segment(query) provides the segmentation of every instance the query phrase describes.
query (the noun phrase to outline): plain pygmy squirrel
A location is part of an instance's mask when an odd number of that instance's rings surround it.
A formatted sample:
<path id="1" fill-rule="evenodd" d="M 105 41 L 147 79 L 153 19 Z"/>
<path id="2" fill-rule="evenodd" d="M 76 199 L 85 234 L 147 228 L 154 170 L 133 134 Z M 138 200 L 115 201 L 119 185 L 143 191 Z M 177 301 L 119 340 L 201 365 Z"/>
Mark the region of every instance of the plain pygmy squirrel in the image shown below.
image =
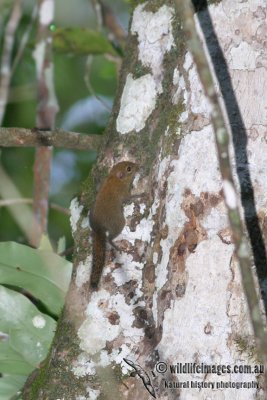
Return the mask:
<path id="1" fill-rule="evenodd" d="M 114 244 L 112 240 L 120 234 L 125 225 L 125 220 L 123 212 L 123 204 L 127 201 L 136 196 L 131 196 L 131 189 L 134 178 L 138 168 L 137 164 L 127 161 L 123 161 L 114 166 L 98 191 L 95 202 L 90 212 L 89 220 L 92 229 L 93 247 L 93 261 L 90 282 L 91 288 L 97 289 L 105 262 L 106 245 L 107 241 L 118 250 L 118 249 Z"/>

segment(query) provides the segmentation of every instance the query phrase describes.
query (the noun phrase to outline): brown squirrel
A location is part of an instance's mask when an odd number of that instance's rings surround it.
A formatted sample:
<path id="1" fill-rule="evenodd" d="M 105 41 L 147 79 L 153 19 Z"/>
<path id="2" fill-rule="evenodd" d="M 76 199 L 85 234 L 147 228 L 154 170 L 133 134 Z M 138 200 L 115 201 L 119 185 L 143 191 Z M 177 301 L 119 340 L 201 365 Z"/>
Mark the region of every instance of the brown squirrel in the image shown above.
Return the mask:
<path id="1" fill-rule="evenodd" d="M 123 212 L 123 204 L 127 201 L 136 196 L 131 196 L 131 188 L 135 175 L 138 170 L 138 165 L 128 161 L 124 161 L 117 164 L 113 167 L 101 186 L 97 194 L 95 202 L 90 212 L 89 219 L 92 230 L 93 246 L 93 256 L 92 269 L 90 281 L 90 286 L 95 289 L 98 287 L 105 261 L 106 245 L 107 240 L 115 249 L 119 250 L 117 246 L 113 243 L 113 239 L 120 234 L 125 225 L 125 220 Z"/>

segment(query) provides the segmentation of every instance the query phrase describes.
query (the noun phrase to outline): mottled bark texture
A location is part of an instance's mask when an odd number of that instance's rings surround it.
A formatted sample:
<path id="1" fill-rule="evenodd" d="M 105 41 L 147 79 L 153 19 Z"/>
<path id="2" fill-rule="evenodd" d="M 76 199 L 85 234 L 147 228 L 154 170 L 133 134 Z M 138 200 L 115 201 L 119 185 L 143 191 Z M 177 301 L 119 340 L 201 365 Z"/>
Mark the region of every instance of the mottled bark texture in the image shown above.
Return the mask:
<path id="1" fill-rule="evenodd" d="M 223 193 L 232 235 L 233 243 L 235 247 L 235 253 L 240 270 L 242 280 L 242 284 L 246 298 L 257 349 L 257 355 L 263 365 L 265 370 L 264 381 L 264 386 L 267 390 L 267 350 L 266 319 L 262 317 L 261 307 L 257 289 L 254 282 L 252 256 L 244 227 L 242 221 L 240 209 L 238 202 L 239 197 L 238 188 L 234 181 L 232 169 L 229 144 L 230 142 L 230 134 L 224 116 L 224 111 L 215 88 L 215 84 L 209 64 L 208 58 L 199 37 L 194 19 L 194 11 L 191 0 L 176 0 L 177 12 L 180 12 L 184 21 L 184 30 L 188 38 L 188 48 L 192 55 L 197 68 L 198 75 L 203 86 L 204 92 L 210 103 L 211 113 L 210 111 L 212 126 L 214 131 L 220 171 L 223 181 Z M 249 227 L 249 220 L 247 222 Z"/>
<path id="2" fill-rule="evenodd" d="M 161 399 L 249 399 L 264 398 L 260 376 L 252 370 L 258 362 L 255 354 L 253 337 L 222 194 L 222 186 L 210 117 L 210 107 L 205 97 L 191 56 L 187 49 L 179 16 L 175 16 L 173 1 L 152 1 L 135 6 L 118 91 L 105 141 L 93 178 L 88 179 L 81 197 L 72 201 L 72 227 L 76 247 L 74 274 L 49 357 L 43 366 L 28 384 L 23 399 L 145 399 L 155 396 Z M 266 256 L 264 246 L 267 231 L 266 204 L 266 92 L 266 58 L 265 54 L 266 4 L 264 0 L 241 2 L 224 0 L 199 9 L 199 30 L 205 39 L 218 84 L 217 89 L 224 103 L 233 136 L 232 161 L 237 171 L 233 176 L 240 186 L 244 220 L 252 244 L 255 266 L 262 290 L 266 281 Z M 122 252 L 109 249 L 99 291 L 90 294 L 88 283 L 91 264 L 91 246 L 87 212 L 94 198 L 95 187 L 114 163 L 127 159 L 140 163 L 144 168 L 135 184 L 137 192 L 146 192 L 147 196 L 125 207 L 128 224 L 116 241 Z M 189 363 L 186 374 L 174 374 L 167 366 L 175 363 Z M 242 373 L 240 369 L 247 365 L 252 368 L 251 373 Z M 218 367 L 211 372 L 204 369 L 204 364 Z M 237 390 L 231 387 L 242 384 L 251 386 Z M 230 367 L 221 374 L 221 365 Z M 194 363 L 203 368 L 199 371 L 193 368 Z M 240 366 L 237 374 L 233 372 L 235 365 Z"/>

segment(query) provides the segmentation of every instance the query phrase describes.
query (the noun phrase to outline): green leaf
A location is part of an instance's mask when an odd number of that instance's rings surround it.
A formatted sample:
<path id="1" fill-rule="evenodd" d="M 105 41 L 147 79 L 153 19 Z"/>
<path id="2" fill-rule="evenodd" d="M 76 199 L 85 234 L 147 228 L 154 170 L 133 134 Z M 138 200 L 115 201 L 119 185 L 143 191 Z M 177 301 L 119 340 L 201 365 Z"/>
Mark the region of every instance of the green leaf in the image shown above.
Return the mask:
<path id="1" fill-rule="evenodd" d="M 6 343 L 0 343 L 0 368 L 2 373 L 13 375 L 13 374 L 26 375 L 30 374 L 34 367 L 27 362 L 28 361 L 23 360 L 22 356 L 18 353 L 10 346 L 8 342 Z"/>
<path id="2" fill-rule="evenodd" d="M 95 54 L 93 55 L 105 54 L 118 55 L 115 50 L 111 44 L 104 35 L 96 31 L 78 27 L 72 27 L 70 28 L 58 28 L 52 33 L 53 39 L 53 49 L 58 52 L 63 53 L 71 53 L 77 55 L 84 55 Z"/>
<path id="3" fill-rule="evenodd" d="M 18 374 L 28 376 L 26 375 L 30 374 L 34 367 L 25 361 L 22 356 L 18 353 L 10 346 L 8 342 L 3 342 L 5 343 L 0 343 L 0 368 L 2 373 L 13 374 Z"/>
<path id="4" fill-rule="evenodd" d="M 42 313 L 23 295 L 15 291 L 6 288 L 0 285 L 0 331 L 7 335 L 0 336 L 5 339 L 0 341 L 0 371 L 7 374 L 26 375 L 30 373 L 46 356 L 55 331 L 56 324 L 54 320 L 47 315 Z"/>
<path id="5" fill-rule="evenodd" d="M 72 266 L 68 261 L 52 252 L 33 249 L 27 246 L 18 244 L 13 242 L 4 242 L 0 244 L 0 284 L 5 284 L 18 286 L 30 292 L 32 295 L 41 300 L 52 313 L 58 314 L 63 307 L 65 294 L 68 288 L 71 276 Z"/>
<path id="6" fill-rule="evenodd" d="M 44 250 L 48 251 L 53 252 L 53 248 L 50 241 L 49 236 L 46 234 L 42 234 L 39 247 L 38 246 L 38 250 Z"/>
<path id="7" fill-rule="evenodd" d="M 25 382 L 27 377 L 25 376 L 14 375 L 10 376 L 8 375 L 4 375 L 4 376 L 0 378 L 0 400 L 10 400 L 10 398 L 16 394 L 23 386 Z"/>

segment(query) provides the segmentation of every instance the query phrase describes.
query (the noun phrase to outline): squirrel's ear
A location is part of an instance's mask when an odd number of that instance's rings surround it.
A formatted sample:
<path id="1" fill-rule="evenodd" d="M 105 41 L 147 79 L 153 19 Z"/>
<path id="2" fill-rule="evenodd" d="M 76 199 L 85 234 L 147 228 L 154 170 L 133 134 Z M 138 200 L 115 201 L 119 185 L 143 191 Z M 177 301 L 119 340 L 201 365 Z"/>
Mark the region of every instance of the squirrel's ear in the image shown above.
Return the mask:
<path id="1" fill-rule="evenodd" d="M 124 174 L 123 173 L 122 171 L 118 171 L 116 174 L 116 175 L 118 179 L 122 179 Z"/>

